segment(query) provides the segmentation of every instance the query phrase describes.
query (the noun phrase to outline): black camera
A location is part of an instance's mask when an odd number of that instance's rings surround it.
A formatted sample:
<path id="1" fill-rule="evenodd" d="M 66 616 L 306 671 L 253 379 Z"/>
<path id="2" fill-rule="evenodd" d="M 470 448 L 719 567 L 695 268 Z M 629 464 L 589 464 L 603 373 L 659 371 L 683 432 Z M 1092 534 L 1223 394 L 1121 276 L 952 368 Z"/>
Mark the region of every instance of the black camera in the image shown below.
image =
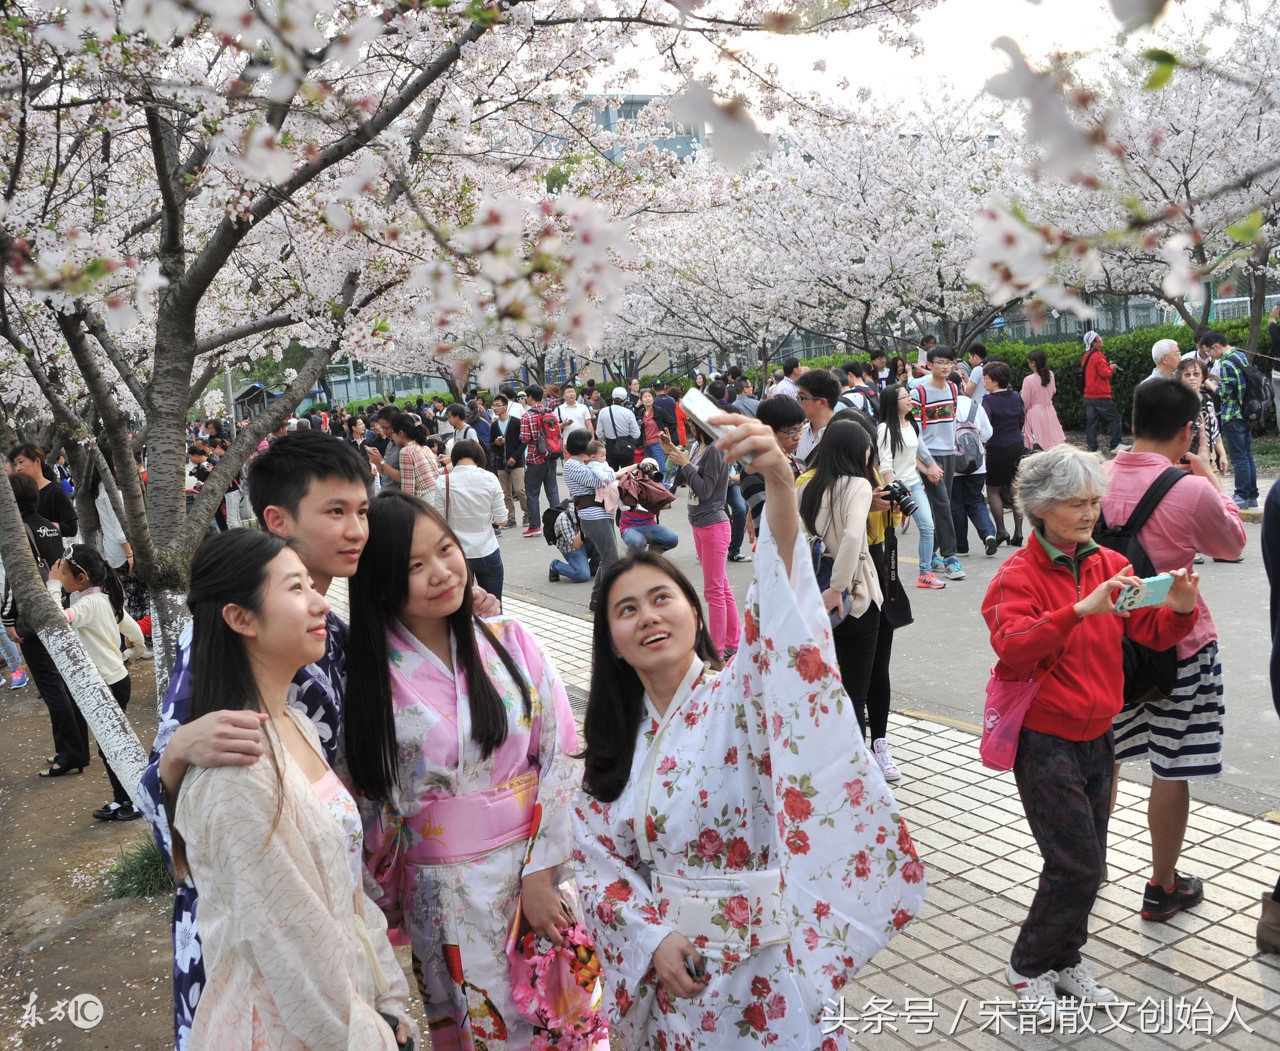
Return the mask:
<path id="1" fill-rule="evenodd" d="M 891 506 L 896 502 L 902 515 L 909 518 L 914 515 L 918 507 L 917 501 L 908 488 L 901 480 L 895 479 L 884 487 L 884 496 Z"/>

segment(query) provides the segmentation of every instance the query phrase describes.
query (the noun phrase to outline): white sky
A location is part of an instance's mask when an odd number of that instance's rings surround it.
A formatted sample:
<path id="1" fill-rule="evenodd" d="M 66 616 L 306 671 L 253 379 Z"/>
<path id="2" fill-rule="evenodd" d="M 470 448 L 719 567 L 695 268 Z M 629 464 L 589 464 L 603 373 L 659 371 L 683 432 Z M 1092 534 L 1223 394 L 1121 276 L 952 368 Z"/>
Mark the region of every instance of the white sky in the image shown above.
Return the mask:
<path id="1" fill-rule="evenodd" d="M 1017 40 L 1032 63 L 1054 50 L 1083 51 L 1107 45 L 1116 39 L 1119 27 L 1106 0 L 1042 0 L 1038 5 L 1025 0 L 944 0 L 936 9 L 924 13 L 913 31 L 923 44 L 917 56 L 881 43 L 874 28 L 827 39 L 770 35 L 751 39 L 745 44 L 763 59 L 777 63 L 782 83 L 798 90 L 816 90 L 836 101 L 846 99 L 853 106 L 857 88 L 867 86 L 878 101 L 889 102 L 928 97 L 940 83 L 950 83 L 960 98 L 980 91 L 988 78 L 1008 68 L 1004 56 L 990 48 L 993 40 L 1005 34 Z M 655 69 L 655 76 L 644 78 L 633 90 L 639 93 L 665 93 L 675 86 L 659 81 L 654 63 L 635 48 L 632 53 L 619 57 L 618 65 Z M 821 59 L 827 64 L 824 72 L 814 71 L 815 62 Z M 835 85 L 844 78 L 852 85 L 844 92 Z"/>

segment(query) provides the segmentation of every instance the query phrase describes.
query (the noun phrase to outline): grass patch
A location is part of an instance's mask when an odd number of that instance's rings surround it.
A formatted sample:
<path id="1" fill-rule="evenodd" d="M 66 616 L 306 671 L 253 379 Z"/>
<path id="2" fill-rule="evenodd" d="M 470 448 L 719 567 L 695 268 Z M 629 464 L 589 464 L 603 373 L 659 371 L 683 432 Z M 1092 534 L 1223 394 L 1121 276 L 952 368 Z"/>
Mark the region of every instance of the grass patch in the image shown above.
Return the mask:
<path id="1" fill-rule="evenodd" d="M 111 899 L 130 897 L 153 897 L 174 892 L 175 886 L 154 838 L 149 835 L 130 846 L 121 848 L 117 862 L 108 870 L 110 885 L 107 897 Z"/>
<path id="2" fill-rule="evenodd" d="M 1261 436 L 1257 435 L 1253 436 L 1253 452 L 1255 461 L 1259 474 L 1265 477 L 1271 477 L 1280 474 L 1280 436 L 1271 434 Z"/>

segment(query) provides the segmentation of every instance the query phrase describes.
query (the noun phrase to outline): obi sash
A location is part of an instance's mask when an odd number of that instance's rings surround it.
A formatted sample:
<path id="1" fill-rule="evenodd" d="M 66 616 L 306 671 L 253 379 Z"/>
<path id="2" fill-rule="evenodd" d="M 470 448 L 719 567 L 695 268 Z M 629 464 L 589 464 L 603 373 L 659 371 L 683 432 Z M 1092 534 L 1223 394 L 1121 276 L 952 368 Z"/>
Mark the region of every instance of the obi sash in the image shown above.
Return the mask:
<path id="1" fill-rule="evenodd" d="M 670 901 L 670 908 L 664 922 L 695 943 L 710 958 L 737 963 L 764 946 L 789 942 L 790 936 L 782 894 L 781 869 L 772 868 L 711 877 L 683 877 L 651 870 L 650 883 L 655 897 Z"/>
<path id="2" fill-rule="evenodd" d="M 530 836 L 539 786 L 539 772 L 532 769 L 497 787 L 430 800 L 413 820 L 420 837 L 406 852 L 406 862 L 415 867 L 454 864 L 470 861 Z"/>

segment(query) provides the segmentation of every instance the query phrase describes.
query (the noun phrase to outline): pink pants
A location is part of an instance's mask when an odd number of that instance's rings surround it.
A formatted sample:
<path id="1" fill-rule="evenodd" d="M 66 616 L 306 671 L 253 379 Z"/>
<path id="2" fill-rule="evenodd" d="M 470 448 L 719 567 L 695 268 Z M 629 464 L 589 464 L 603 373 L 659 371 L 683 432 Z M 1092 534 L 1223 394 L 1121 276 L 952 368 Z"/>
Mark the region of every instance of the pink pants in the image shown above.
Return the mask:
<path id="1" fill-rule="evenodd" d="M 721 653 L 738 648 L 741 630 L 736 601 L 726 573 L 726 562 L 731 533 L 731 522 L 723 521 L 709 526 L 693 526 L 695 547 L 702 566 L 705 598 L 708 614 L 708 627 L 714 647 Z"/>

